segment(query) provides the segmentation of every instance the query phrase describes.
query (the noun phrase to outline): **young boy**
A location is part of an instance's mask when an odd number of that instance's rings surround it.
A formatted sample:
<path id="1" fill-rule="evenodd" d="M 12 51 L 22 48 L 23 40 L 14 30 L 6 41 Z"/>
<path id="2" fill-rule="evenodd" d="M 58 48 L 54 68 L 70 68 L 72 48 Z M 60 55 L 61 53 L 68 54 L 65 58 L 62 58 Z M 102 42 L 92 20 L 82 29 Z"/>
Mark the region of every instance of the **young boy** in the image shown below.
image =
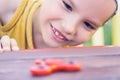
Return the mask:
<path id="1" fill-rule="evenodd" d="M 0 0 L 0 24 L 1 22 L 0 29 L 1 44 L 0 49 L 2 51 L 12 51 L 22 49 L 44 48 L 53 47 L 58 47 L 67 45 L 74 46 L 85 42 L 89 40 L 91 37 L 98 29 L 101 26 L 112 17 L 115 13 L 117 9 L 117 4 L 116 0 L 42 0 Z"/>

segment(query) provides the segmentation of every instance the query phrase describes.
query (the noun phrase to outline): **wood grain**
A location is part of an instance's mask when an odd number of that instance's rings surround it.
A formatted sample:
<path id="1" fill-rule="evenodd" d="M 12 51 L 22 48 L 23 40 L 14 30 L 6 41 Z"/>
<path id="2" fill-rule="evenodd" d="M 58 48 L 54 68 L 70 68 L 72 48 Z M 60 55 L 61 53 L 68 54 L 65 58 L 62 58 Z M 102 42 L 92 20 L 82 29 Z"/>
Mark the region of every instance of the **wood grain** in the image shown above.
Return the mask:
<path id="1" fill-rule="evenodd" d="M 86 47 L 62 48 L 41 49 L 29 50 L 24 50 L 16 52 L 11 52 L 1 53 L 0 56 L 0 80 L 120 80 L 120 47 L 105 47 L 101 46 L 103 47 Z M 29 68 L 34 65 L 34 61 L 37 59 L 43 59 L 46 58 L 58 58 L 63 59 L 67 61 L 75 61 L 82 64 L 82 70 L 81 70 L 77 72 L 56 72 L 52 74 L 45 76 L 34 76 L 30 74 Z"/>

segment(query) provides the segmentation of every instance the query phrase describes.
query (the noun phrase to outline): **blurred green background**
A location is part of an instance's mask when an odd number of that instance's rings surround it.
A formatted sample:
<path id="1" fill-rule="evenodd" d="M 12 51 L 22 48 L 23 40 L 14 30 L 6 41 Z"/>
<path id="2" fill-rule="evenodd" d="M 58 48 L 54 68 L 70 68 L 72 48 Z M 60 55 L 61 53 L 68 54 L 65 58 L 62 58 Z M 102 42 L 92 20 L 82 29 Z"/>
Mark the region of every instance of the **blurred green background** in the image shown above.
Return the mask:
<path id="1" fill-rule="evenodd" d="M 104 45 L 112 45 L 112 33 L 111 35 L 112 31 L 111 32 L 112 24 L 112 20 L 110 20 L 107 22 L 108 23 L 103 26 L 104 30 Z M 84 46 L 91 46 L 92 44 L 92 40 L 91 39 L 85 43 L 84 42 Z"/>

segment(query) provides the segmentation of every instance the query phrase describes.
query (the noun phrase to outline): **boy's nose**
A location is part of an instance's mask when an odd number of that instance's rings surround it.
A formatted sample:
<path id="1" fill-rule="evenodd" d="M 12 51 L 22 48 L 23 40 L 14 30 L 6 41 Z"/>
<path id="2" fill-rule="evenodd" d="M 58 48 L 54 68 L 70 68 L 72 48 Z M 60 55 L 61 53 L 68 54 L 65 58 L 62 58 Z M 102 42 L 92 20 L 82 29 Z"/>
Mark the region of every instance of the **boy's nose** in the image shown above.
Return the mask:
<path id="1" fill-rule="evenodd" d="M 78 19 L 74 18 L 69 19 L 71 18 L 67 19 L 68 20 L 64 21 L 63 25 L 62 25 L 64 30 L 66 34 L 71 35 L 72 35 L 76 34 L 78 26 Z"/>

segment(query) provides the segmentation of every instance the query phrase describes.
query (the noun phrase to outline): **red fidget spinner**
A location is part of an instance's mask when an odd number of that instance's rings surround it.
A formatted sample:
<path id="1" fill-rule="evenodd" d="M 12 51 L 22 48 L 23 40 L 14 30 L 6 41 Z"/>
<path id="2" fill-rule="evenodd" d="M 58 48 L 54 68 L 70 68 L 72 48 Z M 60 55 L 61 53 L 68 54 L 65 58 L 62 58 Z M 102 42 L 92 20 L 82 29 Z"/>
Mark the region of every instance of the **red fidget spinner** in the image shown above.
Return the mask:
<path id="1" fill-rule="evenodd" d="M 72 61 L 69 61 L 67 62 L 63 60 L 59 59 L 46 59 L 44 60 L 36 60 L 35 62 L 35 66 L 30 67 L 30 72 L 34 75 L 47 75 L 52 73 L 56 71 L 79 71 L 81 68 L 81 64 L 76 63 Z"/>

